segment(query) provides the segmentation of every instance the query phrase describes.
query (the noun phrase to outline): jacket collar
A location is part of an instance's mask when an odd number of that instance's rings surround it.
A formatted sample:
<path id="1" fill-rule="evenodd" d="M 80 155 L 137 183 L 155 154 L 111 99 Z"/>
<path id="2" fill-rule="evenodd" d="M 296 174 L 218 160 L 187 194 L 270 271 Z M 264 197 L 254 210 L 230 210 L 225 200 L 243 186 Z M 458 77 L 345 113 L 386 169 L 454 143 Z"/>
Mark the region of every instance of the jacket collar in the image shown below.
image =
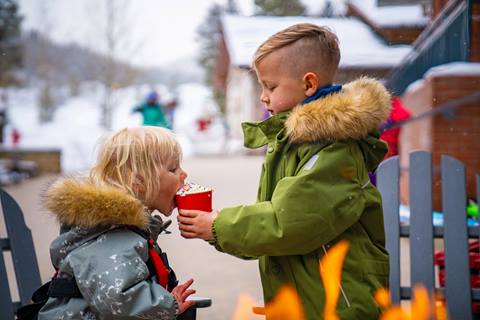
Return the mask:
<path id="1" fill-rule="evenodd" d="M 147 229 L 149 225 L 149 215 L 141 202 L 126 191 L 119 188 L 107 185 L 97 185 L 90 181 L 71 178 L 69 179 L 61 179 L 54 183 L 47 191 L 45 195 L 45 203 L 47 208 L 56 216 L 58 221 L 62 224 L 87 228 L 92 228 L 100 226 L 123 225 L 129 225 L 138 227 L 142 229 Z"/>
<path id="2" fill-rule="evenodd" d="M 290 113 L 290 111 L 285 111 L 272 116 L 263 121 L 259 122 L 248 122 L 242 123 L 242 127 L 244 135 L 244 146 L 253 149 L 261 147 L 265 145 L 270 141 L 274 139 L 283 128 L 284 130 L 284 124 Z"/>
<path id="3" fill-rule="evenodd" d="M 319 89 L 311 96 L 306 98 L 301 104 L 305 104 L 321 98 L 333 93 L 339 92 L 342 88 L 342 86 L 340 85 L 328 85 Z"/>
<path id="4" fill-rule="evenodd" d="M 381 83 L 373 79 L 364 77 L 345 85 L 335 94 L 328 94 L 321 98 L 297 106 L 290 110 L 275 115 L 261 122 L 254 123 L 250 122 L 242 124 L 244 135 L 244 145 L 248 148 L 257 148 L 263 146 L 276 137 L 285 127 L 285 134 L 288 138 L 290 143 L 297 143 L 344 140 L 349 139 L 361 139 L 367 137 L 369 133 L 376 131 L 380 124 L 386 120 L 391 109 L 390 95 Z"/>
<path id="5" fill-rule="evenodd" d="M 291 113 L 285 122 L 286 132 L 291 143 L 299 143 L 321 141 L 331 141 L 353 139 L 357 140 L 367 137 L 370 132 L 374 132 L 388 117 L 391 106 L 391 98 L 384 86 L 377 81 L 369 78 L 361 78 L 343 86 L 341 91 L 293 108 Z"/>

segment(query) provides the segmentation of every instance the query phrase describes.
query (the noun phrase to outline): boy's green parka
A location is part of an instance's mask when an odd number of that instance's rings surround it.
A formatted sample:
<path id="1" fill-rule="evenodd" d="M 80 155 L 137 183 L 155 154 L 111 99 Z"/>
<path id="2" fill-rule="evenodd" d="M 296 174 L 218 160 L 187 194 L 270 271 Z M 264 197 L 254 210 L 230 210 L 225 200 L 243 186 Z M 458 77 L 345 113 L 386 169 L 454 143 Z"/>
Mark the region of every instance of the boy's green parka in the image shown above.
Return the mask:
<path id="1" fill-rule="evenodd" d="M 351 245 L 342 270 L 342 286 L 345 296 L 340 295 L 337 310 L 341 319 L 377 319 L 380 312 L 372 297 L 377 288 L 388 286 L 389 263 L 385 245 L 382 207 L 380 194 L 370 182 L 368 172 L 374 170 L 386 153 L 387 145 L 372 134 L 387 117 L 390 109 L 390 96 L 381 84 L 372 79 L 362 78 L 344 86 L 339 92 L 297 107 L 290 111 L 280 113 L 260 123 L 243 123 L 245 146 L 253 149 L 268 145 L 260 180 L 257 203 L 224 209 L 220 211 L 213 224 L 214 244 L 218 250 L 243 258 L 258 258 L 265 302 L 273 298 L 280 287 L 288 284 L 296 289 L 302 300 L 307 319 L 321 319 L 325 295 L 319 272 L 319 261 L 330 247 L 340 240 L 346 240 Z"/>

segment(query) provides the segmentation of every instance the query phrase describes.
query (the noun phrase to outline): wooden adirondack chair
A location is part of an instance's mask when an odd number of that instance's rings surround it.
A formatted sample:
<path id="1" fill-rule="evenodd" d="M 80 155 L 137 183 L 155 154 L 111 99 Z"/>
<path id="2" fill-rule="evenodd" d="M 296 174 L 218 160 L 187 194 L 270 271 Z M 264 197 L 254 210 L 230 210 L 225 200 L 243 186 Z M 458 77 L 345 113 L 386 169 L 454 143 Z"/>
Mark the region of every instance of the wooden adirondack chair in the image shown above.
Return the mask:
<path id="1" fill-rule="evenodd" d="M 0 189 L 0 200 L 7 232 L 7 238 L 0 238 L 0 245 L 1 249 L 0 260 L 0 319 L 14 319 L 14 313 L 20 306 L 29 303 L 32 294 L 41 284 L 41 280 L 30 229 L 26 226 L 22 210 L 14 199 L 4 190 Z M 20 301 L 13 301 L 10 292 L 10 288 L 13 284 L 8 282 L 6 267 L 3 255 L 3 251 L 10 251 L 11 253 Z"/>
<path id="2" fill-rule="evenodd" d="M 386 246 L 390 256 L 390 291 L 392 302 L 397 304 L 402 300 L 411 299 L 411 288 L 416 284 L 422 284 L 431 292 L 441 292 L 446 300 L 449 319 L 458 319 L 467 320 L 474 319 L 472 312 L 472 301 L 480 301 L 480 289 L 471 288 L 469 256 L 469 239 L 479 239 L 479 226 L 471 227 L 467 226 L 466 203 L 466 185 L 464 165 L 459 161 L 449 156 L 441 156 L 442 204 L 444 220 L 443 226 L 439 227 L 433 225 L 432 214 L 432 157 L 429 152 L 418 151 L 410 153 L 409 175 L 410 213 L 409 225 L 400 225 L 399 213 L 400 197 L 399 183 L 400 173 L 398 155 L 382 162 L 377 171 L 377 183 L 383 199 L 384 220 L 386 235 Z M 437 287 L 435 283 L 434 252 L 434 238 L 444 238 L 444 248 L 445 287 Z M 411 286 L 405 287 L 400 285 L 401 266 L 400 261 L 400 237 L 409 238 L 410 246 L 410 264 Z M 480 177 L 477 175 L 477 204 L 480 199 Z"/>

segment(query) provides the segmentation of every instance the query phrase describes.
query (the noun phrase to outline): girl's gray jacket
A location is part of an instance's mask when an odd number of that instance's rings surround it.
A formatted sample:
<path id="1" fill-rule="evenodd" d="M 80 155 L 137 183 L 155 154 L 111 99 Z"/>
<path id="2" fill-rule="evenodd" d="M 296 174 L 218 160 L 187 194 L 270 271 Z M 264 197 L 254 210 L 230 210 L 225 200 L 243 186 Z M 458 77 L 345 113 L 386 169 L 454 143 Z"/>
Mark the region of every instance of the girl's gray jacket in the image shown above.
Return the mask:
<path id="1" fill-rule="evenodd" d="M 178 314 L 178 304 L 172 295 L 157 282 L 155 277 L 149 277 L 149 270 L 146 263 L 149 257 L 147 240 L 133 231 L 118 227 L 123 225 L 134 226 L 150 232 L 155 240 L 163 227 L 160 219 L 151 218 L 140 201 L 121 189 L 110 186 L 98 186 L 86 181 L 68 179 L 58 181 L 49 188 L 46 194 L 46 207 L 55 214 L 62 225 L 73 226 L 70 230 L 63 233 L 53 241 L 50 248 L 51 260 L 60 277 L 74 277 L 83 298 L 50 298 L 39 313 L 38 320 L 70 319 L 175 319 Z"/>

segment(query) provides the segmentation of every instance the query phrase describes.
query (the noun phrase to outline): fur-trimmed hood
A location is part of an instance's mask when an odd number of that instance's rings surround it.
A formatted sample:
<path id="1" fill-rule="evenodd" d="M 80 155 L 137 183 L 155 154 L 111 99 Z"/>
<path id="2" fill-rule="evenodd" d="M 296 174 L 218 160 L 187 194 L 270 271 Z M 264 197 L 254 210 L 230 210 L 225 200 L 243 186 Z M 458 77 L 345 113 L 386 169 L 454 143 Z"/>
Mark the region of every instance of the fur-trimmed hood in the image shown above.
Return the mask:
<path id="1" fill-rule="evenodd" d="M 330 141 L 365 138 L 371 132 L 376 130 L 387 118 L 390 112 L 391 104 L 390 95 L 382 84 L 373 79 L 364 77 L 344 85 L 341 91 L 303 105 L 299 105 L 293 109 L 285 123 L 287 134 L 291 143 L 301 143 L 325 140 Z"/>
<path id="2" fill-rule="evenodd" d="M 130 225 L 145 229 L 149 226 L 149 216 L 141 202 L 123 190 L 112 186 L 98 186 L 88 181 L 79 179 L 70 178 L 57 180 L 46 192 L 45 197 L 45 205 L 57 218 L 61 224 L 79 226 L 87 229 L 101 226 L 124 225 Z"/>

